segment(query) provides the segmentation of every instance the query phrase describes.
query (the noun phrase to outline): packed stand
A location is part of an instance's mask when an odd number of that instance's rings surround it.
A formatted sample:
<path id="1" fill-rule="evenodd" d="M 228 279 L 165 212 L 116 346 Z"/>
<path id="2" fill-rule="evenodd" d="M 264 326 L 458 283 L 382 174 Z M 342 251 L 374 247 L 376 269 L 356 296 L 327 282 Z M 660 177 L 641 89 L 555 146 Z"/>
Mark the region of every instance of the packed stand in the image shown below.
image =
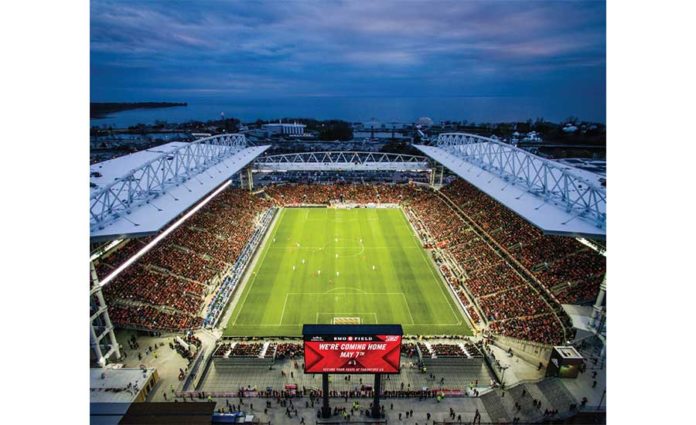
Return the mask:
<path id="1" fill-rule="evenodd" d="M 432 353 L 433 354 L 426 344 L 421 342 L 418 342 L 417 345 L 420 352 L 423 357 L 432 357 Z"/>
<path id="2" fill-rule="evenodd" d="M 260 216 L 259 224 L 253 232 L 251 238 L 242 251 L 227 275 L 222 281 L 215 291 L 208 305 L 204 321 L 204 325 L 209 327 L 215 324 L 221 316 L 231 297 L 234 293 L 238 285 L 241 281 L 248 264 L 251 260 L 254 252 L 261 242 L 274 216 L 275 208 L 270 208 Z"/>
<path id="3" fill-rule="evenodd" d="M 143 306 L 131 306 L 109 305 L 109 316 L 111 321 L 125 327 L 140 329 L 188 329 L 200 327 L 203 319 L 199 317 L 194 317 L 178 313 L 164 312 L 153 307 L 145 305 Z"/>
<path id="4" fill-rule="evenodd" d="M 407 357 L 411 358 L 414 356 L 418 357 L 418 354 L 416 344 L 410 343 L 402 343 L 401 348 L 401 355 L 407 356 Z"/>
<path id="5" fill-rule="evenodd" d="M 563 335 L 557 321 L 556 317 L 552 315 L 545 315 L 526 318 L 524 317 L 518 317 L 502 321 L 492 322 L 490 326 L 490 330 L 499 334 L 516 338 L 539 342 L 546 344 L 556 344 L 560 341 L 562 341 Z"/>
<path id="6" fill-rule="evenodd" d="M 314 184 L 289 184 L 265 187 L 265 192 L 280 205 L 285 206 L 314 205 L 328 205 L 334 202 L 338 202 L 362 204 L 379 203 L 396 204 L 405 199 L 412 190 L 409 185 L 376 184 L 372 185 L 356 184 L 332 184 L 328 185 Z"/>
<path id="7" fill-rule="evenodd" d="M 211 292 L 213 285 L 230 270 L 255 230 L 258 217 L 273 205 L 270 201 L 255 196 L 241 189 L 228 189 L 223 191 L 161 242 L 113 280 L 104 290 L 109 306 L 118 313 L 111 318 L 119 326 L 151 330 L 165 330 L 176 331 L 201 327 L 201 316 L 207 295 Z M 141 242 L 132 241 L 125 245 L 125 254 L 115 253 L 106 258 L 128 258 Z M 148 315 L 142 315 L 142 311 L 147 311 Z"/>
<path id="8" fill-rule="evenodd" d="M 433 238 L 435 247 L 449 252 L 466 274 L 462 284 L 476 300 L 490 324 L 521 315 L 544 315 L 544 317 L 555 318 L 552 308 L 529 285 L 513 268 L 468 226 L 461 219 L 441 198 L 431 191 L 422 190 L 413 192 L 407 203 L 408 206 L 422 222 L 429 235 Z M 558 320 L 544 322 L 540 332 L 526 331 L 515 336 L 526 340 L 530 335 L 538 342 L 553 340 L 560 343 L 563 334 L 562 327 Z M 448 283 L 460 294 L 460 298 L 474 320 L 479 319 L 475 307 L 467 302 L 466 296 L 461 293 L 460 284 L 448 278 Z M 550 334 L 545 333 L 549 327 L 559 328 Z M 531 326 L 542 322 L 536 320 Z"/>
<path id="9" fill-rule="evenodd" d="M 480 319 L 476 306 L 470 303 L 463 291 L 467 289 L 481 308 L 486 320 L 491 324 L 517 317 L 524 317 L 530 327 L 539 325 L 541 330 L 526 329 L 515 336 L 523 339 L 532 338 L 537 342 L 551 341 L 560 342 L 562 334 L 561 326 L 552 309 L 521 275 L 483 239 L 435 192 L 412 185 L 378 185 L 342 184 L 329 185 L 293 184 L 267 187 L 264 191 L 281 206 L 293 206 L 305 204 L 328 204 L 335 201 L 366 203 L 397 203 L 403 206 L 409 218 L 426 248 L 435 248 L 439 253 L 435 257 L 439 270 L 457 295 L 473 320 L 477 323 Z M 515 327 L 507 333 L 513 337 Z M 529 321 L 528 317 L 537 317 L 535 321 Z M 454 272 L 455 267 L 464 273 Z M 549 328 L 554 328 L 553 332 L 548 332 Z"/>
<path id="10" fill-rule="evenodd" d="M 232 344 L 230 343 L 222 343 L 217 346 L 213 355 L 216 357 L 223 357 L 231 350 Z"/>
<path id="11" fill-rule="evenodd" d="M 141 249 L 153 238 L 150 237 L 143 237 L 145 238 L 131 239 L 126 242 L 121 243 L 116 249 L 113 249 L 95 261 L 95 268 L 97 272 L 97 275 L 100 280 L 105 278 L 117 268 Z"/>
<path id="12" fill-rule="evenodd" d="M 440 190 L 460 207 L 464 213 L 474 221 L 523 265 L 535 275 L 539 281 L 553 293 L 561 303 L 581 303 L 593 301 L 596 297 L 598 289 L 606 270 L 606 261 L 604 257 L 572 238 L 546 235 L 513 212 L 464 180 L 458 179 Z"/>
<path id="13" fill-rule="evenodd" d="M 480 298 L 478 302 L 481 308 L 489 321 L 502 320 L 520 316 L 531 316 L 548 313 L 548 307 L 539 294 L 527 285 L 525 285 Z"/>
<path id="14" fill-rule="evenodd" d="M 256 343 L 237 343 L 232 349 L 230 353 L 230 357 L 259 357 L 263 349 L 264 344 Z"/>
<path id="15" fill-rule="evenodd" d="M 430 344 L 431 352 L 433 352 L 435 356 L 439 358 L 448 357 L 460 357 L 467 358 L 467 355 L 462 349 L 459 345 L 451 344 Z"/>
<path id="16" fill-rule="evenodd" d="M 483 357 L 483 343 L 480 341 L 476 343 L 466 342 L 464 344 L 464 348 L 467 353 L 470 357 Z"/>
<path id="17" fill-rule="evenodd" d="M 291 343 L 280 343 L 276 346 L 275 353 L 275 359 L 283 359 L 287 358 L 292 359 L 303 356 L 303 347 L 301 344 Z"/>

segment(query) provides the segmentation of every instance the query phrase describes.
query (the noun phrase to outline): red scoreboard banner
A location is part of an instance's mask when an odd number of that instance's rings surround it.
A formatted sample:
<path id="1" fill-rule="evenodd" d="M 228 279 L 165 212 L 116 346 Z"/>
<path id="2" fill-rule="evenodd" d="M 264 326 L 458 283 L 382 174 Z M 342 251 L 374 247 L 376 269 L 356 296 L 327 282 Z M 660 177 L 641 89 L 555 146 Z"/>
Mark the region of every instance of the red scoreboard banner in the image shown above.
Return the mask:
<path id="1" fill-rule="evenodd" d="M 399 374 L 400 367 L 401 335 L 386 335 L 382 334 L 370 335 L 310 335 L 304 334 L 305 373 L 330 373 L 373 374 L 377 373 L 384 374 Z"/>

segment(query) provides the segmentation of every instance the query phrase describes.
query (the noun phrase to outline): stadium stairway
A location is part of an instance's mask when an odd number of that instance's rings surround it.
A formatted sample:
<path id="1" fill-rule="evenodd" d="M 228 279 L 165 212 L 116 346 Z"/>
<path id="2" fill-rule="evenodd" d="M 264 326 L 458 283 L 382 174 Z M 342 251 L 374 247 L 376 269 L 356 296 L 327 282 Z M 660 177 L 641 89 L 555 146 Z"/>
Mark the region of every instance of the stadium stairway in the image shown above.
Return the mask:
<path id="1" fill-rule="evenodd" d="M 548 378 L 536 384 L 536 385 L 549 403 L 555 408 L 560 411 L 564 411 L 568 410 L 569 406 L 576 403 L 578 403 L 562 383 L 561 383 L 559 378 Z"/>
<path id="2" fill-rule="evenodd" d="M 271 343 L 269 342 L 265 342 L 262 349 L 260 355 L 259 353 L 259 358 L 265 358 L 265 355 Z"/>
<path id="3" fill-rule="evenodd" d="M 534 397 L 532 397 L 530 388 L 523 384 L 515 387 L 509 390 L 509 396 L 507 400 L 502 400 L 505 402 L 508 409 L 513 412 L 513 416 L 517 416 L 521 418 L 526 422 L 532 422 L 540 416 L 540 411 L 533 404 Z M 522 407 L 517 413 L 514 404 L 517 403 Z"/>
<path id="4" fill-rule="evenodd" d="M 490 418 L 492 423 L 509 423 L 512 417 L 508 413 L 503 404 L 503 399 L 497 391 L 492 391 L 480 397 L 486 411 Z"/>
<path id="5" fill-rule="evenodd" d="M 519 417 L 523 423 L 537 423 L 545 420 L 544 411 L 557 409 L 559 413 L 558 418 L 567 417 L 575 413 L 569 410 L 571 405 L 578 402 L 558 378 L 548 378 L 534 384 L 520 384 L 505 390 L 499 388 L 484 394 L 480 397 L 487 412 L 493 422 L 502 421 L 509 421 L 515 417 Z M 542 402 L 539 408 L 534 406 L 534 400 Z M 515 407 L 516 402 L 520 407 L 520 411 Z"/>

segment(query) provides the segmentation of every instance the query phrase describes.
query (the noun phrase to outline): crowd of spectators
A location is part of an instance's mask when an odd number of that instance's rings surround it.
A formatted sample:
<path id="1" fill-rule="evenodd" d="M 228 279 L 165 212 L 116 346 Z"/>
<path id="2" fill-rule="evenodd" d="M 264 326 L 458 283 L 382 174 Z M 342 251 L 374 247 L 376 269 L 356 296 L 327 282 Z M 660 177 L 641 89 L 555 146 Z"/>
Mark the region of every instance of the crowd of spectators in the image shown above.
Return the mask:
<path id="1" fill-rule="evenodd" d="M 112 249 L 108 252 L 95 263 L 95 266 L 99 279 L 103 279 L 106 277 L 117 268 L 141 249 L 153 238 L 150 237 L 143 237 L 145 238 L 131 239 L 123 242 L 117 247 Z"/>
<path id="2" fill-rule="evenodd" d="M 288 358 L 292 359 L 298 357 L 303 357 L 303 347 L 301 344 L 291 343 L 279 343 L 275 348 L 275 359 L 283 359 Z M 270 346 L 269 349 L 270 352 Z"/>
<path id="3" fill-rule="evenodd" d="M 423 357 L 432 358 L 468 358 L 481 355 L 478 349 L 471 342 L 466 342 L 466 351 L 458 344 L 434 343 L 429 344 L 429 348 L 425 343 L 419 342 L 418 346 Z"/>
<path id="4" fill-rule="evenodd" d="M 345 183 L 346 184 L 290 184 L 265 187 L 265 192 L 279 204 L 284 206 L 311 205 L 328 205 L 335 202 L 363 204 L 378 203 L 386 203 L 391 204 L 400 203 L 410 191 L 409 185 L 377 184 L 368 185 L 364 184 Z"/>
<path id="5" fill-rule="evenodd" d="M 188 360 L 192 360 L 194 356 L 194 353 L 192 349 L 193 344 L 189 344 L 188 347 L 182 345 L 179 341 L 175 339 L 173 343 L 169 346 L 172 348 L 184 358 Z M 198 348 L 201 348 L 199 346 L 195 346 Z"/>
<path id="6" fill-rule="evenodd" d="M 563 339 L 562 329 L 558 324 L 557 320 L 551 315 L 542 315 L 544 316 L 522 317 L 518 317 L 506 320 L 492 322 L 490 326 L 490 330 L 495 333 L 516 338 L 529 340 L 546 344 L 556 344 Z"/>
<path id="7" fill-rule="evenodd" d="M 606 262 L 604 257 L 572 238 L 546 235 L 513 212 L 464 180 L 458 179 L 442 189 L 442 193 L 446 194 L 468 216 L 512 255 L 526 268 L 532 272 L 542 284 L 552 291 L 561 303 L 575 303 L 590 302 L 594 300 L 606 269 Z"/>
<path id="8" fill-rule="evenodd" d="M 473 295 L 477 297 L 481 297 L 502 291 L 526 285 L 524 279 L 518 274 L 506 263 L 502 261 L 494 266 L 467 273 L 469 277 L 467 281 L 467 285 Z"/>
<path id="9" fill-rule="evenodd" d="M 464 290 L 475 300 L 493 331 L 506 335 L 546 343 L 561 341 L 562 329 L 551 308 L 520 274 L 485 240 L 471 227 L 435 192 L 416 185 L 368 184 L 343 183 L 339 184 L 287 184 L 265 187 L 266 199 L 238 189 L 226 189 L 163 241 L 115 279 L 105 290 L 115 324 L 151 329 L 189 329 L 200 325 L 201 308 L 213 282 L 234 264 L 252 235 L 259 215 L 274 205 L 330 204 L 336 202 L 365 204 L 378 203 L 399 204 L 403 206 L 426 246 L 444 254 L 436 258 L 441 272 L 474 320 L 479 321 L 478 308 L 469 302 Z M 456 180 L 441 190 L 472 220 L 563 302 L 577 302 L 593 300 L 605 268 L 604 258 L 571 238 L 546 236 L 512 212 L 462 180 Z M 144 243 L 132 240 L 119 250 L 97 263 L 98 273 L 107 273 L 135 252 Z M 234 350 L 259 350 L 255 353 L 239 352 L 235 355 L 259 355 L 261 349 L 238 344 Z"/>
<path id="10" fill-rule="evenodd" d="M 232 343 L 222 343 L 217 346 L 215 350 L 213 355 L 216 357 L 222 357 L 231 350 Z"/>
<path id="11" fill-rule="evenodd" d="M 420 351 L 422 356 L 425 357 L 430 357 L 432 354 L 429 348 L 422 342 L 418 342 L 417 344 L 418 348 Z"/>
<path id="12" fill-rule="evenodd" d="M 476 309 L 473 305 L 470 304 L 466 306 L 467 311 L 470 317 L 474 323 L 480 323 L 481 320 L 479 315 Z M 461 294 L 460 297 L 461 299 Z"/>
<path id="13" fill-rule="evenodd" d="M 106 286 L 104 293 L 110 298 L 118 298 L 121 302 L 134 301 L 155 306 L 163 306 L 191 315 L 196 315 L 199 311 L 201 302 L 205 294 L 205 285 L 197 282 L 147 269 L 139 265 L 135 265 L 125 271 L 111 284 Z"/>
<path id="14" fill-rule="evenodd" d="M 232 349 L 229 357 L 259 357 L 263 349 L 264 344 L 260 343 L 237 343 Z"/>
<path id="15" fill-rule="evenodd" d="M 472 357 L 483 357 L 483 342 L 480 341 L 476 343 L 466 342 L 464 343 L 464 347 L 467 353 Z"/>
<path id="16" fill-rule="evenodd" d="M 435 258 L 441 273 L 458 296 L 474 321 L 478 322 L 480 318 L 476 307 L 470 303 L 463 291 L 465 287 L 475 299 L 489 324 L 523 317 L 527 327 L 496 327 L 496 329 L 506 329 L 508 335 L 540 342 L 552 341 L 559 342 L 563 333 L 559 322 L 552 309 L 519 273 L 503 258 L 435 192 L 415 185 L 396 185 L 382 184 L 372 185 L 350 184 L 321 185 L 317 184 L 293 184 L 267 187 L 266 191 L 279 205 L 290 206 L 306 204 L 328 204 L 334 201 L 364 203 L 397 203 L 403 206 L 426 248 L 437 248 L 440 253 Z M 456 193 L 456 181 L 442 190 L 450 196 Z M 451 266 L 455 266 L 465 274 L 456 273 Z M 557 273 L 554 269 L 548 268 L 545 273 Z M 496 210 L 504 207 L 498 205 L 490 208 Z M 455 264 L 450 263 L 445 257 L 453 259 Z M 520 334 L 513 334 L 519 328 Z M 454 184 L 455 189 L 447 189 Z M 534 233 L 535 229 L 526 229 Z"/>
<path id="17" fill-rule="evenodd" d="M 201 339 L 196 336 L 191 332 L 188 332 L 186 336 L 184 337 L 184 341 L 189 344 L 194 346 L 198 349 L 202 348 L 202 343 Z"/>
<path id="18" fill-rule="evenodd" d="M 173 312 L 164 312 L 154 307 L 146 305 L 136 306 L 114 304 L 109 306 L 109 314 L 111 321 L 125 327 L 140 329 L 147 329 L 174 330 L 198 328 L 202 323 L 202 318 Z"/>
<path id="19" fill-rule="evenodd" d="M 562 335 L 561 325 L 555 317 L 553 311 L 517 272 L 481 238 L 438 196 L 434 192 L 418 189 L 405 198 L 407 207 L 419 218 L 427 235 L 421 235 L 432 240 L 434 246 L 449 253 L 466 274 L 463 279 L 447 278 L 448 282 L 459 295 L 474 321 L 479 319 L 476 308 L 467 302 L 466 296 L 461 292 L 465 287 L 481 307 L 489 323 L 523 315 L 542 315 L 532 326 L 543 322 L 543 326 L 531 329 L 519 334 L 519 338 L 541 342 L 551 340 L 560 342 L 562 338 L 556 336 Z M 550 336 L 546 330 L 550 328 L 557 328 Z M 485 295 L 487 299 L 483 302 Z"/>
<path id="20" fill-rule="evenodd" d="M 274 216 L 275 208 L 269 208 L 260 217 L 258 221 L 258 225 L 253 232 L 248 242 L 242 251 L 227 275 L 218 286 L 213 295 L 208 305 L 204 322 L 205 327 L 215 324 L 222 314 L 230 299 L 241 280 L 254 253 L 261 242 Z"/>
<path id="21" fill-rule="evenodd" d="M 499 292 L 495 294 L 482 297 L 478 300 L 479 305 L 489 321 L 502 320 L 520 316 L 530 316 L 547 313 L 549 309 L 547 305 L 535 290 L 527 285 L 521 285 L 511 289 Z"/>
<path id="22" fill-rule="evenodd" d="M 466 358 L 468 357 L 459 345 L 453 344 L 430 344 L 430 352 L 439 358 L 452 357 L 461 357 Z"/>
<path id="23" fill-rule="evenodd" d="M 182 330 L 200 327 L 202 322 L 201 315 L 206 296 L 212 291 L 212 287 L 235 262 L 254 231 L 257 217 L 273 205 L 270 201 L 253 195 L 247 191 L 230 188 L 222 192 L 151 250 L 113 280 L 104 290 L 114 323 L 124 327 L 134 327 L 151 330 Z M 136 240 L 124 245 L 125 251 L 117 250 L 95 264 L 102 273 L 107 273 L 142 247 L 144 242 Z"/>
<path id="24" fill-rule="evenodd" d="M 414 356 L 418 357 L 418 354 L 416 344 L 408 342 L 402 342 L 401 349 L 401 354 L 411 358 Z"/>

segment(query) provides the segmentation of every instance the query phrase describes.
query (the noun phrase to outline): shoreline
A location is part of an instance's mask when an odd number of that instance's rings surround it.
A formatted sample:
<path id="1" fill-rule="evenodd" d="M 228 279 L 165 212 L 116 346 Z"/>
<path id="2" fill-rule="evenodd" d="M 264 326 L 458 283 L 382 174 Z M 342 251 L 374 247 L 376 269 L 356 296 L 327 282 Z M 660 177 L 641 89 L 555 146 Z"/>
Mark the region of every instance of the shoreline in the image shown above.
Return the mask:
<path id="1" fill-rule="evenodd" d="M 90 102 L 90 120 L 95 119 L 104 119 L 108 118 L 115 113 L 138 109 L 155 109 L 188 106 L 188 102 Z"/>

